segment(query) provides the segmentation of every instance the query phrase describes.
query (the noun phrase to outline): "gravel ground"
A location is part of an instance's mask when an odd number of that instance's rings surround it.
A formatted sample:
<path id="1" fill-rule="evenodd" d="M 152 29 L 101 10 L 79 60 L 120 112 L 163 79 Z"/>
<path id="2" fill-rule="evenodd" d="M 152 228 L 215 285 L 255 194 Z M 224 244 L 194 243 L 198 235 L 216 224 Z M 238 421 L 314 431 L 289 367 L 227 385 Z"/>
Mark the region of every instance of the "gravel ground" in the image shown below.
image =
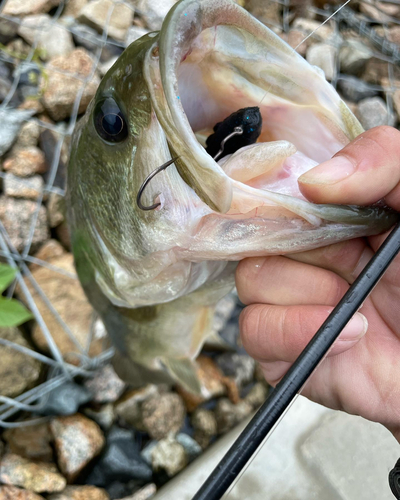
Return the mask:
<path id="1" fill-rule="evenodd" d="M 105 500 L 109 499 L 142 500 L 151 498 L 161 486 L 203 452 L 209 445 L 256 409 L 266 397 L 268 388 L 257 365 L 244 351 L 240 344 L 237 319 L 242 307 L 234 292 L 220 303 L 215 320 L 215 330 L 221 334 L 228 348 L 222 351 L 209 346 L 199 357 L 199 378 L 210 395 L 206 398 L 195 397 L 179 387 L 149 385 L 139 390 L 133 390 L 118 378 L 111 365 L 100 362 L 110 350 L 103 325 L 95 317 L 76 278 L 65 216 L 65 181 L 70 139 L 75 124 L 90 102 L 102 77 L 129 44 L 149 31 L 158 30 L 174 0 L 128 0 L 114 4 L 112 0 L 71 0 L 65 3 L 59 0 L 5 0 L 0 15 L 0 177 L 0 220 L 3 226 L 0 233 L 15 261 L 19 263 L 28 295 L 33 299 L 57 347 L 51 346 L 39 322 L 32 321 L 22 328 L 0 328 L 0 395 L 20 399 L 25 393 L 51 381 L 59 384 L 53 392 L 39 391 L 40 397 L 27 402 L 39 404 L 37 411 L 14 413 L 8 421 L 22 422 L 38 416 L 45 417 L 38 425 L 4 429 L 0 437 L 0 500 Z M 266 2 L 262 0 L 240 0 L 240 4 L 276 32 L 312 64 L 321 68 L 366 129 L 385 124 L 398 126 L 400 113 L 400 76 L 398 67 L 387 62 L 400 42 L 400 4 L 374 1 L 350 4 L 355 21 L 366 20 L 363 31 L 346 14 L 347 24 L 335 17 L 307 38 L 336 8 L 334 0 L 326 4 L 320 1 Z M 49 368 L 47 360 L 59 356 L 64 360 L 68 370 L 79 375 L 74 379 L 61 378 L 60 371 Z M 6 344 L 6 340 L 41 355 L 35 358 Z M 25 301 L 24 287 L 20 283 L 10 291 Z M 384 56 L 379 45 L 385 39 L 391 41 Z M 90 378 L 81 370 L 83 366 L 91 372 Z M 5 410 L 4 404 L 0 409 L 0 419 Z"/>

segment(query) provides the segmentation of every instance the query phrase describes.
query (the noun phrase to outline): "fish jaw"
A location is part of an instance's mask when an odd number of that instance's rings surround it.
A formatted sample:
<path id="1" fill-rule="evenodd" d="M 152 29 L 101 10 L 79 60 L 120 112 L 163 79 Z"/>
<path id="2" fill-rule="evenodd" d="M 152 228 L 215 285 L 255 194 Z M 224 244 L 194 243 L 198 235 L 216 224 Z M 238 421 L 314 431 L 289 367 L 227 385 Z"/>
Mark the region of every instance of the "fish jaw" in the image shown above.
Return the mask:
<path id="1" fill-rule="evenodd" d="M 288 140 L 300 151 L 319 163 L 329 158 L 364 130 L 318 69 L 313 68 L 290 47 L 242 8 L 230 0 L 183 0 L 175 5 L 164 21 L 159 40 L 147 62 L 148 68 L 147 79 L 158 119 L 166 132 L 170 146 L 179 158 L 176 164 L 182 177 L 212 209 L 222 213 L 228 212 L 232 205 L 233 186 L 226 174 L 208 155 L 196 139 L 194 132 L 206 128 L 211 129 L 215 123 L 242 107 L 259 106 L 263 117 L 263 130 L 259 141 Z"/>

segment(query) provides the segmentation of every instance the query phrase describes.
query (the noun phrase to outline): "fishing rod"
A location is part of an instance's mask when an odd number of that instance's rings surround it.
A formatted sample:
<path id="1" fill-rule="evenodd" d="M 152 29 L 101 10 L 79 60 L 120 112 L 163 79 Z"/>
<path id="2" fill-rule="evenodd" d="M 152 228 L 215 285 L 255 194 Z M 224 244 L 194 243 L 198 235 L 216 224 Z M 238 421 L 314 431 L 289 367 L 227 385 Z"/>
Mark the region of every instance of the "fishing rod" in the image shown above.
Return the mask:
<path id="1" fill-rule="evenodd" d="M 276 387 L 270 392 L 269 396 L 193 498 L 193 500 L 219 500 L 235 480 L 297 395 L 352 317 L 358 310 L 376 285 L 400 250 L 400 221 L 395 227 L 332 312 Z M 389 485 L 396 498 L 400 500 L 400 458 L 389 475 Z"/>

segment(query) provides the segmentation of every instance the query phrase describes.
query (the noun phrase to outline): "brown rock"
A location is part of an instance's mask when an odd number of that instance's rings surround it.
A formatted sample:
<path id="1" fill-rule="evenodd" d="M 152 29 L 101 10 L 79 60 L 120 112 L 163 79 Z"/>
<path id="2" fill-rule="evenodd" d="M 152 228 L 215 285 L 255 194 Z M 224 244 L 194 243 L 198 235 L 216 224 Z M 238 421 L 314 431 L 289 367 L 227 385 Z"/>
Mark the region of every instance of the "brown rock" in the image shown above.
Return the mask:
<path id="1" fill-rule="evenodd" d="M 77 17 L 79 13 L 85 6 L 90 1 L 88 0 L 69 0 L 65 6 L 63 13 L 63 16 L 71 16 L 75 18 Z"/>
<path id="2" fill-rule="evenodd" d="M 37 14 L 47 12 L 60 3 L 60 0 L 7 0 L 7 1 L 4 7 L 3 14 L 13 16 L 24 16 L 32 14 Z"/>
<path id="3" fill-rule="evenodd" d="M 215 397 L 221 396 L 226 394 L 226 386 L 223 375 L 213 360 L 209 357 L 201 355 L 196 359 L 197 371 L 197 376 L 201 385 L 202 393 L 201 395 L 197 395 L 188 391 L 181 386 L 177 385 L 177 391 L 182 397 L 185 403 L 187 409 L 190 413 L 203 402 Z"/>
<path id="4" fill-rule="evenodd" d="M 142 414 L 142 422 L 144 427 L 153 439 L 160 440 L 172 434 L 176 434 L 180 430 L 183 425 L 186 413 L 182 399 L 178 394 L 172 393 L 165 393 L 144 401 L 141 408 Z"/>
<path id="5" fill-rule="evenodd" d="M 246 0 L 246 9 L 255 17 L 263 23 L 267 25 L 275 25 L 282 26 L 282 6 L 277 2 L 265 2 L 258 0 Z"/>
<path id="6" fill-rule="evenodd" d="M 129 27 L 131 26 L 134 14 L 134 10 L 123 4 L 116 4 L 111 0 L 94 0 L 83 7 L 77 19 L 80 22 L 89 25 L 101 33 L 106 29 L 109 36 L 119 41 L 124 41 Z M 112 13 L 109 20 L 109 15 L 112 8 Z"/>
<path id="7" fill-rule="evenodd" d="M 69 229 L 69 227 L 66 221 L 65 221 L 58 225 L 55 229 L 55 231 L 58 239 L 67 250 L 71 251 L 71 237 Z"/>
<path id="8" fill-rule="evenodd" d="M 115 402 L 122 394 L 125 388 L 125 383 L 120 379 L 111 365 L 107 365 L 97 371 L 93 378 L 89 379 L 85 382 L 85 386 L 89 391 L 93 393 L 93 401 L 99 403 L 106 403 Z"/>
<path id="9" fill-rule="evenodd" d="M 47 205 L 49 217 L 49 224 L 51 228 L 55 228 L 65 221 L 66 205 L 64 196 L 54 192 L 51 192 L 48 201 Z"/>
<path id="10" fill-rule="evenodd" d="M 10 237 L 12 243 L 18 251 L 22 251 L 28 240 L 30 233 L 30 229 L 33 217 L 36 213 L 37 209 L 37 202 L 29 200 L 9 198 L 0 195 L 0 219 L 3 223 Z M 49 231 L 47 221 L 47 213 L 45 207 L 41 205 L 38 216 L 31 245 L 32 251 L 34 251 L 49 238 Z"/>
<path id="11" fill-rule="evenodd" d="M 253 409 L 257 409 L 263 404 L 266 399 L 268 393 L 268 389 L 264 383 L 258 381 L 252 388 L 245 398 L 244 397 L 245 402 L 251 405 Z"/>
<path id="12" fill-rule="evenodd" d="M 56 121 L 62 120 L 70 116 L 77 95 L 82 86 L 81 78 L 88 79 L 92 72 L 94 61 L 87 51 L 82 48 L 78 48 L 72 52 L 67 56 L 61 56 L 51 59 L 47 67 L 48 75 L 48 80 L 43 85 L 44 95 L 43 93 L 42 101 L 51 118 Z M 94 75 L 92 79 L 86 84 L 81 98 L 78 112 L 83 113 L 86 109 L 90 101 L 94 96 L 100 81 L 98 76 Z"/>
<path id="13" fill-rule="evenodd" d="M 367 63 L 365 70 L 363 74 L 362 79 L 369 83 L 381 85 L 383 82 L 387 81 L 389 77 L 388 68 L 388 63 L 385 61 L 375 57 L 372 57 Z M 394 79 L 399 81 L 400 77 L 400 69 L 397 65 L 392 65 Z"/>
<path id="14" fill-rule="evenodd" d="M 142 422 L 142 416 L 141 407 L 143 402 L 159 394 L 159 390 L 157 386 L 151 384 L 142 388 L 129 391 L 116 403 L 115 408 L 116 414 L 123 419 L 125 423 L 133 427 L 138 430 L 144 431 L 146 430 Z"/>
<path id="15" fill-rule="evenodd" d="M 48 500 L 109 500 L 109 496 L 104 489 L 98 488 L 94 486 L 67 486 L 67 488 L 60 493 L 53 494 L 48 497 Z"/>
<path id="16" fill-rule="evenodd" d="M 19 148 L 33 147 L 37 145 L 39 139 L 40 131 L 40 127 L 38 123 L 34 121 L 28 121 L 22 125 L 19 133 L 17 138 L 17 142 L 16 146 Z"/>
<path id="17" fill-rule="evenodd" d="M 395 17 L 399 15 L 400 11 L 400 6 L 398 5 L 373 0 L 370 2 L 360 2 L 360 11 L 375 20 L 383 24 L 391 21 L 391 17 Z"/>
<path id="18" fill-rule="evenodd" d="M 194 411 L 191 420 L 191 422 L 194 429 L 194 438 L 200 445 L 204 449 L 209 445 L 210 441 L 213 437 L 217 435 L 217 422 L 215 417 L 214 412 L 203 408 L 199 408 Z"/>
<path id="19" fill-rule="evenodd" d="M 36 200 L 41 197 L 44 186 L 44 181 L 42 176 L 38 175 L 25 178 L 22 178 L 11 173 L 6 173 L 4 177 L 3 185 L 3 189 L 6 196 L 10 197 L 27 199 Z"/>
<path id="20" fill-rule="evenodd" d="M 80 414 L 57 418 L 52 421 L 50 425 L 54 436 L 57 455 L 60 468 L 69 481 L 73 481 L 86 465 L 90 463 L 92 459 L 100 453 L 105 443 L 104 436 L 100 428 L 96 423 Z"/>
<path id="21" fill-rule="evenodd" d="M 0 486 L 0 500 L 44 500 L 44 498 L 30 491 L 18 488 L 14 486 L 7 485 L 3 486 Z"/>
<path id="22" fill-rule="evenodd" d="M 26 426 L 13 429 L 9 429 L 4 432 L 3 437 L 7 443 L 9 451 L 28 459 L 46 462 L 51 462 L 53 457 L 53 451 L 50 444 L 53 439 L 47 422 L 39 425 Z"/>
<path id="23" fill-rule="evenodd" d="M 38 251 L 34 255 L 34 257 L 42 261 L 51 262 L 52 260 L 65 255 L 66 251 L 58 241 L 53 239 L 50 239 L 40 247 Z M 31 264 L 30 267 L 31 271 L 43 267 L 38 264 Z"/>
<path id="24" fill-rule="evenodd" d="M 162 440 L 158 443 L 156 445 L 151 452 L 151 457 L 153 470 L 157 471 L 160 470 L 164 470 L 170 478 L 175 475 L 187 465 L 187 457 L 183 446 L 171 437 Z"/>
<path id="25" fill-rule="evenodd" d="M 78 343 L 84 348 L 87 342 L 91 326 L 93 314 L 92 308 L 87 300 L 79 281 L 75 278 L 69 277 L 51 269 L 41 267 L 33 270 L 32 275 L 61 317 L 68 326 Z M 77 353 L 78 349 L 48 308 L 30 282 L 26 280 L 27 285 L 62 355 L 66 356 L 70 353 Z M 51 264 L 67 272 L 72 276 L 76 276 L 72 254 L 66 254 L 51 260 Z M 42 331 L 36 323 L 32 330 L 32 337 L 36 345 L 45 352 L 49 352 L 49 347 Z M 103 348 L 103 338 L 94 338 L 89 353 L 92 356 L 100 354 Z M 76 356 L 72 355 L 67 359 L 72 363 L 78 363 Z"/>
<path id="26" fill-rule="evenodd" d="M 37 381 L 40 375 L 41 363 L 30 356 L 22 353 L 11 347 L 0 345 L 0 395 L 10 397 L 15 397 L 33 386 Z M 19 329 L 15 327 L 0 328 L 0 338 L 10 341 L 27 348 L 32 348 L 24 337 Z"/>
<path id="27" fill-rule="evenodd" d="M 53 464 L 37 463 L 31 462 L 15 454 L 7 453 L 2 459 L 0 465 L 0 480 L 2 483 L 22 487 L 37 493 L 61 491 L 66 487 L 66 480 L 57 470 Z"/>
<path id="28" fill-rule="evenodd" d="M 19 107 L 18 105 L 18 109 L 23 110 L 33 110 L 35 114 L 39 114 L 44 112 L 44 107 L 40 100 L 32 97 L 30 99 L 29 97 L 25 99 L 25 100 Z"/>
<path id="29" fill-rule="evenodd" d="M 45 173 L 47 169 L 44 153 L 38 148 L 34 146 L 31 146 L 23 149 L 19 149 L 11 156 L 3 162 L 3 169 L 16 175 L 22 177 L 28 177 L 32 175 Z"/>
<path id="30" fill-rule="evenodd" d="M 215 410 L 215 415 L 218 429 L 218 433 L 225 433 L 243 420 L 250 415 L 253 409 L 248 402 L 242 401 L 235 405 L 225 398 L 222 398 L 217 401 L 217 404 Z"/>

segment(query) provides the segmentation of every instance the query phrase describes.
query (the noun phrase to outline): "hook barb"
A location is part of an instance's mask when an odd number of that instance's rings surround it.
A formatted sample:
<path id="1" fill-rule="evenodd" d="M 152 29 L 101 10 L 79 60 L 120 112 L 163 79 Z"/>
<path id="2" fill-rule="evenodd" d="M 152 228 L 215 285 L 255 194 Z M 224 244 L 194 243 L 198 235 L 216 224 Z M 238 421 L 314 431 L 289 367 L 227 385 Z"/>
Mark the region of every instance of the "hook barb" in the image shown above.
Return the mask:
<path id="1" fill-rule="evenodd" d="M 175 162 L 179 157 L 175 157 L 162 165 L 149 174 L 144 181 L 138 191 L 136 201 L 137 205 L 140 209 L 144 211 L 149 211 L 155 209 L 162 204 L 159 202 L 154 204 L 150 206 L 146 206 L 142 204 L 141 199 L 144 191 L 147 186 L 153 177 L 154 177 L 159 173 Z"/>

